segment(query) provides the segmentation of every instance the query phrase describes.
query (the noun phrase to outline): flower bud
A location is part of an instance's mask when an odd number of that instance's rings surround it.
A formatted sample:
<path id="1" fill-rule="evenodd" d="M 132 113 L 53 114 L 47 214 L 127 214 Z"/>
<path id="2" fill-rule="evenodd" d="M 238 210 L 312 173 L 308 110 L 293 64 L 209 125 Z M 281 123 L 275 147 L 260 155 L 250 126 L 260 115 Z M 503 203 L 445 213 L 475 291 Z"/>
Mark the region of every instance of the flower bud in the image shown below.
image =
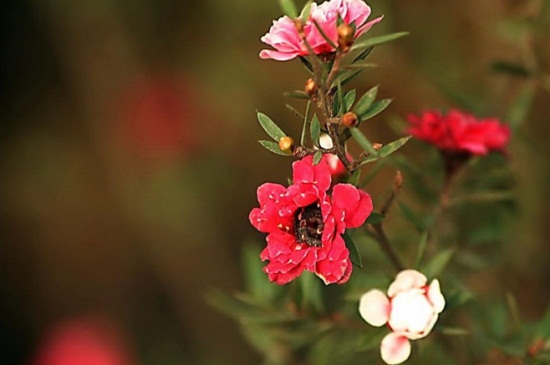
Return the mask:
<path id="1" fill-rule="evenodd" d="M 355 29 L 351 26 L 349 25 L 344 23 L 344 24 L 339 25 L 337 29 L 338 37 L 338 43 L 341 50 L 345 52 L 349 50 L 350 46 L 354 43 Z"/>
<path id="2" fill-rule="evenodd" d="M 294 148 L 294 141 L 291 137 L 287 136 L 283 137 L 279 140 L 279 147 L 283 152 L 292 153 Z"/>
<path id="3" fill-rule="evenodd" d="M 306 81 L 304 90 L 305 92 L 308 96 L 312 96 L 316 94 L 318 89 L 318 87 L 315 81 L 311 78 L 310 78 Z"/>
<path id="4" fill-rule="evenodd" d="M 375 151 L 379 151 L 383 146 L 383 144 L 379 143 L 373 143 L 372 146 Z"/>
<path id="5" fill-rule="evenodd" d="M 351 112 L 346 112 L 342 117 L 341 121 L 342 125 L 346 126 L 347 127 L 353 127 L 357 126 L 358 122 L 358 117 L 355 113 Z"/>

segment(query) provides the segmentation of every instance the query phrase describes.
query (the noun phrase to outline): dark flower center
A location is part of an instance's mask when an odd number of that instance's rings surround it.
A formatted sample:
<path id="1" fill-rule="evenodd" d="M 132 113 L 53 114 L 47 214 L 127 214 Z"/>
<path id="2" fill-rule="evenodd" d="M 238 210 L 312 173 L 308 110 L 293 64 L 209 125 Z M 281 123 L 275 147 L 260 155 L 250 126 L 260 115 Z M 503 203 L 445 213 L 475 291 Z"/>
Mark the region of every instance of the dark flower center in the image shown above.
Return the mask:
<path id="1" fill-rule="evenodd" d="M 310 246 L 321 247 L 323 243 L 321 239 L 324 227 L 322 215 L 319 203 L 317 202 L 305 207 L 299 208 L 296 212 L 294 220 L 294 232 L 298 243 L 305 243 Z"/>

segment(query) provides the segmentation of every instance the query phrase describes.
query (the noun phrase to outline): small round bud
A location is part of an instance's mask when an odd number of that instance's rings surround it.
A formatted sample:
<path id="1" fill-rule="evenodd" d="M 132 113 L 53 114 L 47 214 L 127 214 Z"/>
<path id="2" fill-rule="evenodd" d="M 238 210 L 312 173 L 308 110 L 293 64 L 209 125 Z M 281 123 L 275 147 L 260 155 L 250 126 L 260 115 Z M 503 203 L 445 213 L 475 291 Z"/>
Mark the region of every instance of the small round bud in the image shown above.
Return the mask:
<path id="1" fill-rule="evenodd" d="M 383 144 L 379 143 L 373 143 L 373 145 L 372 146 L 375 151 L 376 151 L 380 150 L 383 146 Z"/>
<path id="2" fill-rule="evenodd" d="M 339 25 L 337 29 L 338 37 L 338 43 L 340 47 L 343 51 L 347 51 L 354 41 L 355 29 L 351 26 L 347 24 L 343 24 Z"/>
<path id="3" fill-rule="evenodd" d="M 291 137 L 287 136 L 283 137 L 279 140 L 279 147 L 283 152 L 292 153 L 294 149 L 294 141 Z"/>
<path id="4" fill-rule="evenodd" d="M 346 126 L 347 127 L 353 127 L 357 126 L 358 122 L 358 117 L 355 113 L 351 112 L 346 112 L 342 117 L 341 121 L 342 125 Z"/>
<path id="5" fill-rule="evenodd" d="M 318 87 L 314 80 L 311 78 L 310 78 L 306 81 L 304 90 L 305 92 L 308 96 L 312 96 L 316 94 L 318 89 Z"/>

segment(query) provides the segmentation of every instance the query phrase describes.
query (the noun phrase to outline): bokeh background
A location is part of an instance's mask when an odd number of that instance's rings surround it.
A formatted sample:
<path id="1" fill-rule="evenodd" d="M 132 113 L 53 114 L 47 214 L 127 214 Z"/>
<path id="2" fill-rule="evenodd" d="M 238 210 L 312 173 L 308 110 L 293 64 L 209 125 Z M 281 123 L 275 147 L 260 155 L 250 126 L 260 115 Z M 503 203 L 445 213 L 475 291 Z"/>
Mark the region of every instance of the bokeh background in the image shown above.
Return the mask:
<path id="1" fill-rule="evenodd" d="M 283 91 L 302 88 L 307 75 L 299 63 L 259 60 L 260 38 L 281 13 L 276 1 L 218 0 L 7 0 L 0 3 L 0 248 L 0 363 L 9 365 L 258 364 L 261 358 L 242 340 L 236 323 L 208 306 L 204 296 L 215 288 L 231 293 L 242 288 L 241 249 L 246 242 L 261 246 L 263 237 L 248 224 L 248 213 L 255 204 L 255 188 L 264 181 L 283 182 L 290 173 L 289 160 L 264 152 L 255 140 L 265 138 L 255 119 L 255 110 L 263 110 L 294 136 L 301 130 L 284 105 Z M 540 317 L 549 301 L 550 173 L 550 4 L 546 0 L 371 1 L 374 15 L 385 14 L 385 19 L 368 34 L 376 35 L 405 30 L 412 32 L 408 37 L 375 50 L 369 60 L 379 65 L 354 82 L 360 93 L 379 83 L 381 97 L 394 97 L 394 103 L 365 131 L 372 140 L 387 141 L 398 137 L 391 122 L 428 108 L 464 107 L 480 114 L 508 118 L 519 127 L 509 151 L 519 205 L 514 247 L 505 268 L 479 275 L 493 285 L 505 285 L 515 292 L 525 317 Z M 381 179 L 370 186 L 373 196 L 383 190 L 387 181 Z M 88 362 L 76 362 L 83 353 Z M 414 154 L 414 144 L 404 150 Z M 304 108 L 299 102 L 289 101 L 298 108 Z"/>

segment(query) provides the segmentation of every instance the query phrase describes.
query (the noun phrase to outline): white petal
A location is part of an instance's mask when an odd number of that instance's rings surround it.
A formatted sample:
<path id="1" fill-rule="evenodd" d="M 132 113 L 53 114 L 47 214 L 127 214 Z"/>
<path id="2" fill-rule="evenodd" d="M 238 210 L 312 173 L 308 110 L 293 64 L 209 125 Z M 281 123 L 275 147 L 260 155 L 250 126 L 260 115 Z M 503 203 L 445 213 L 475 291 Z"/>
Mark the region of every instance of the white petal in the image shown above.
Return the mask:
<path id="1" fill-rule="evenodd" d="M 319 144 L 321 148 L 325 149 L 329 149 L 333 148 L 333 143 L 331 138 L 329 134 L 324 133 L 320 136 L 319 140 Z"/>
<path id="2" fill-rule="evenodd" d="M 403 270 L 397 275 L 395 280 L 390 286 L 388 290 L 388 296 L 393 297 L 400 292 L 406 291 L 413 288 L 420 288 L 426 285 L 427 279 L 424 275 L 419 272 L 415 270 Z"/>
<path id="3" fill-rule="evenodd" d="M 399 364 L 405 361 L 409 358 L 411 351 L 411 345 L 409 340 L 405 337 L 397 333 L 392 332 L 384 337 L 381 344 L 381 356 L 383 361 L 390 365 Z"/>
<path id="4" fill-rule="evenodd" d="M 442 294 L 441 294 L 439 282 L 436 278 L 431 283 L 428 289 L 427 295 L 429 300 L 433 306 L 436 313 L 439 313 L 444 309 L 445 305 L 445 300 Z"/>
<path id="5" fill-rule="evenodd" d="M 383 292 L 377 289 L 373 289 L 364 294 L 360 299 L 359 310 L 360 314 L 365 321 L 371 325 L 377 327 L 383 326 L 389 320 L 390 304 L 389 300 Z"/>

